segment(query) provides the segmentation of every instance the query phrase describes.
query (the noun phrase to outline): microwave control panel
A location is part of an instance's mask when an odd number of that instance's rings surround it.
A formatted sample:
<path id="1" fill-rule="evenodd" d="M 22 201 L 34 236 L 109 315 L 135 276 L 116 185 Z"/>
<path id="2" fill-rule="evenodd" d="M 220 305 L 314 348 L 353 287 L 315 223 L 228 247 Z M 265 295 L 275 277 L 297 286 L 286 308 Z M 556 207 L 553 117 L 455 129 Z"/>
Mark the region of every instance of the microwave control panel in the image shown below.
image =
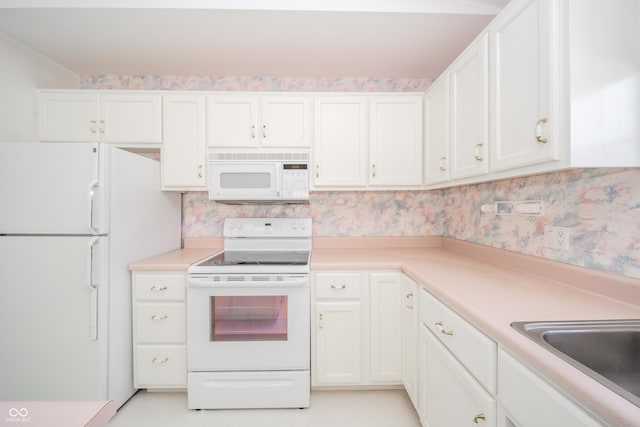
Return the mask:
<path id="1" fill-rule="evenodd" d="M 309 181 L 308 166 L 305 162 L 298 164 L 284 164 L 282 172 L 282 195 L 283 199 L 307 199 L 309 196 Z"/>

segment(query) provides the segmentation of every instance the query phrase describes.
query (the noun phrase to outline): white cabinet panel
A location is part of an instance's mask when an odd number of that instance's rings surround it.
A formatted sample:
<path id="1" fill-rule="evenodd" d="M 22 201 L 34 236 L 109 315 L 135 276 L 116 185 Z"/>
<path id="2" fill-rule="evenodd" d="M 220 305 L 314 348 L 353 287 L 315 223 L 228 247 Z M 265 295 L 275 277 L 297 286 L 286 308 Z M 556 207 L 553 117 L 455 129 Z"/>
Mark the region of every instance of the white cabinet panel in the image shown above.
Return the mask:
<path id="1" fill-rule="evenodd" d="M 423 422 L 430 427 L 471 426 L 478 424 L 485 426 L 496 427 L 496 400 L 482 388 L 468 372 L 434 336 L 428 329 L 421 327 L 421 334 L 422 346 L 424 353 L 424 377 L 423 381 L 424 403 Z"/>
<path id="2" fill-rule="evenodd" d="M 38 95 L 38 137 L 40 141 L 55 142 L 95 142 L 100 141 L 127 145 L 134 144 L 158 144 L 162 142 L 161 103 L 161 95 L 137 92 L 59 91 L 41 91 Z"/>
<path id="3" fill-rule="evenodd" d="M 403 274 L 402 279 L 402 303 L 401 303 L 403 319 L 402 330 L 402 382 L 415 408 L 418 409 L 419 402 L 418 399 L 418 292 L 418 284 Z"/>
<path id="4" fill-rule="evenodd" d="M 162 172 L 162 189 L 167 190 L 206 190 L 205 104 L 204 97 L 199 95 L 181 95 L 175 94 L 163 96 L 163 117 L 164 139 L 161 158 Z"/>
<path id="5" fill-rule="evenodd" d="M 398 332 L 402 331 L 402 311 L 401 307 L 402 293 L 401 273 L 370 273 L 370 288 L 371 292 L 370 305 L 370 332 L 371 382 L 376 383 L 400 383 L 402 379 L 402 334 Z"/>
<path id="6" fill-rule="evenodd" d="M 259 148 L 308 148 L 311 143 L 311 126 L 310 97 L 305 95 L 275 95 L 263 96 L 248 94 L 237 95 L 221 94 L 207 96 L 207 111 L 208 147 L 215 148 L 236 149 Z"/>
<path id="7" fill-rule="evenodd" d="M 361 96 L 333 97 L 320 96 L 315 98 L 314 111 L 314 138 L 313 153 L 314 157 L 313 182 L 316 187 L 362 187 L 367 185 L 367 103 L 366 98 Z"/>
<path id="8" fill-rule="evenodd" d="M 551 31 L 555 26 L 551 0 L 528 0 L 515 3 L 498 15 L 489 27 L 490 37 L 492 104 L 491 133 L 491 171 L 501 171 L 544 162 L 559 158 L 559 142 L 552 131 L 558 126 L 554 121 L 556 117 L 552 104 L 555 91 L 552 85 L 557 83 L 559 76 L 554 71 L 557 41 Z"/>
<path id="9" fill-rule="evenodd" d="M 446 182 L 450 179 L 449 163 L 449 73 L 445 72 L 439 79 L 430 86 L 425 96 L 425 170 L 425 184 L 433 184 Z"/>
<path id="10" fill-rule="evenodd" d="M 522 427 L 553 426 L 574 427 L 602 427 L 602 424 L 511 355 L 501 348 L 498 353 L 498 400 L 506 413 L 501 418 L 499 427 Z"/>
<path id="11" fill-rule="evenodd" d="M 488 150 L 489 146 L 488 53 L 488 34 L 484 33 L 470 45 L 452 65 L 449 72 L 450 84 L 450 109 L 451 179 L 457 179 L 486 174 L 489 170 Z"/>
<path id="12" fill-rule="evenodd" d="M 316 302 L 315 359 L 314 374 L 317 385 L 356 385 L 360 383 L 362 370 L 362 356 L 361 305 L 360 301 L 340 301 L 336 302 Z"/>
<path id="13" fill-rule="evenodd" d="M 375 187 L 396 186 L 417 186 L 422 184 L 422 97 L 373 96 L 370 100 L 370 166 L 369 181 L 370 185 Z"/>

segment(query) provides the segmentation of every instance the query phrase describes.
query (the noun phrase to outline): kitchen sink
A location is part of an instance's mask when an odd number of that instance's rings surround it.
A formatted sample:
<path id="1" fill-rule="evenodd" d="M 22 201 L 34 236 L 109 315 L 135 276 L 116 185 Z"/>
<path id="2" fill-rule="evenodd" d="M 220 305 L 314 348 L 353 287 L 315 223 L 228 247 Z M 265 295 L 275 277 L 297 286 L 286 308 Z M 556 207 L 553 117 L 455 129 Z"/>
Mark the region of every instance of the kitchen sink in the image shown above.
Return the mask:
<path id="1" fill-rule="evenodd" d="M 636 405 L 640 407 L 640 320 L 604 320 L 602 321 L 568 321 L 546 322 L 513 322 L 511 326 L 543 347 L 566 361 L 576 368 Z"/>

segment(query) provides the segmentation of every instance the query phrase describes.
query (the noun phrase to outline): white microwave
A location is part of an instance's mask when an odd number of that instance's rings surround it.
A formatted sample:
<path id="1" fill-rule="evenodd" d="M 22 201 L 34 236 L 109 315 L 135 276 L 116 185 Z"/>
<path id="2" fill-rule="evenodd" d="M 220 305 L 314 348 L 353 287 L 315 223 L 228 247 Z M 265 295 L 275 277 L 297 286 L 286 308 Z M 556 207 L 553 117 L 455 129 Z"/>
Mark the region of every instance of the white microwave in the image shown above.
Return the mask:
<path id="1" fill-rule="evenodd" d="M 209 150 L 207 158 L 207 176 L 209 199 L 229 203 L 308 203 L 309 189 L 308 152 L 266 152 L 258 151 L 236 152 L 225 152 Z"/>

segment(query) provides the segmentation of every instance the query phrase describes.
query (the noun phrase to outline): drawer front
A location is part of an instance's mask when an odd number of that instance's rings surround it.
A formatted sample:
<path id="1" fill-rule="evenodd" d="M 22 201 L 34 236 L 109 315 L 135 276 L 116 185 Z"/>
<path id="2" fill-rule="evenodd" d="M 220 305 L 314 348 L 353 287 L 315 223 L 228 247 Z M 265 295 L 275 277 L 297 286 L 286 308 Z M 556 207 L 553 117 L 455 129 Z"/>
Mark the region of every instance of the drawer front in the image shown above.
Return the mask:
<path id="1" fill-rule="evenodd" d="M 315 298 L 338 299 L 359 299 L 361 291 L 361 273 L 316 273 L 315 279 Z"/>
<path id="2" fill-rule="evenodd" d="M 163 343 L 185 344 L 186 340 L 186 312 L 184 303 L 137 303 L 135 307 L 136 311 L 136 317 L 135 321 L 136 329 L 136 342 L 140 344 Z"/>
<path id="3" fill-rule="evenodd" d="M 477 380 L 491 393 L 495 395 L 496 391 L 497 344 L 425 290 L 420 289 L 420 319 L 434 334 L 462 363 Z"/>
<path id="4" fill-rule="evenodd" d="M 186 353 L 186 345 L 160 346 L 148 346 L 138 345 L 136 351 L 135 388 L 151 388 L 155 387 L 162 388 L 186 387 L 187 376 Z"/>
<path id="5" fill-rule="evenodd" d="M 185 301 L 186 276 L 185 273 L 135 273 L 134 278 L 135 294 L 137 300 L 170 300 Z"/>

